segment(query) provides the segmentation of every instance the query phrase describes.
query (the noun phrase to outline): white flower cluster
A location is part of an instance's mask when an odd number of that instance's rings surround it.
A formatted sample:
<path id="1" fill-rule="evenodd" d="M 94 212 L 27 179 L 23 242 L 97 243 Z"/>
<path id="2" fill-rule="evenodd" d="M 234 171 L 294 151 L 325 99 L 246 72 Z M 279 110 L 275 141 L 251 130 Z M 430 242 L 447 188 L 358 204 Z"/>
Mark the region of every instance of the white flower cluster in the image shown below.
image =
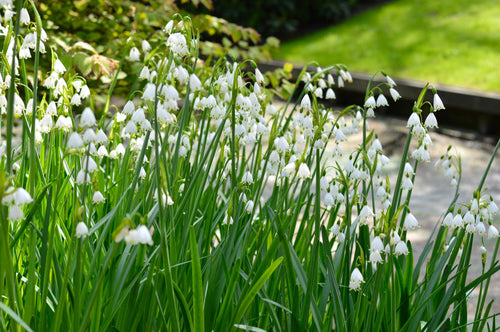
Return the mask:
<path id="1" fill-rule="evenodd" d="M 377 264 L 383 264 L 387 259 L 387 255 L 392 253 L 396 256 L 405 255 L 409 255 L 409 250 L 407 245 L 405 241 L 401 239 L 398 233 L 392 230 L 388 239 L 388 241 L 384 246 L 384 242 L 381 237 L 383 234 L 375 235 L 371 241 L 369 252 L 370 252 L 369 258 L 369 262 L 371 262 L 374 269 L 377 267 Z M 413 215 L 409 214 L 410 216 L 405 219 L 405 228 L 411 223 L 415 228 L 418 223 Z"/>
<path id="2" fill-rule="evenodd" d="M 5 12 L 3 19 L 0 23 L 0 36 L 11 36 L 5 54 L 6 61 L 10 65 L 14 64 L 15 74 L 19 75 L 19 59 L 26 59 L 31 58 L 31 50 L 36 50 L 37 39 L 36 24 L 31 24 L 29 12 L 26 8 L 22 8 L 19 15 L 21 24 L 20 35 L 22 42 L 19 47 L 12 35 L 8 33 L 12 23 L 12 19 L 16 13 L 10 9 L 12 2 L 3 0 L 3 4 Z M 33 103 L 31 99 L 26 105 L 16 91 L 14 97 L 14 116 L 20 118 L 25 111 L 28 116 L 33 110 Z M 4 78 L 0 74 L 0 114 L 6 114 L 7 99 L 5 94 L 7 89 L 10 85 L 11 77 L 7 73 Z M 38 51 L 41 53 L 46 53 L 44 43 L 48 38 L 45 30 L 41 27 L 41 34 L 39 40 L 39 46 Z M 14 59 L 14 47 L 16 47 L 16 56 Z"/>
<path id="3" fill-rule="evenodd" d="M 352 77 L 350 73 L 345 68 L 341 67 L 337 67 L 336 71 L 332 71 L 325 73 L 321 67 L 317 67 L 317 74 L 312 76 L 309 72 L 304 73 L 302 80 L 306 85 L 306 91 L 313 93 L 316 98 L 321 99 L 331 100 L 336 99 L 336 95 L 332 87 L 335 85 L 335 77 L 337 77 L 338 87 L 341 88 L 344 86 L 344 82 L 346 81 L 350 83 L 352 82 Z"/>
<path id="4" fill-rule="evenodd" d="M 372 91 L 367 97 L 364 104 L 364 108 L 366 112 L 367 117 L 375 117 L 374 109 L 382 107 L 389 106 L 388 100 L 383 93 L 381 88 L 378 88 L 378 95 L 376 99 Z M 401 98 L 400 94 L 395 88 L 396 84 L 392 78 L 386 75 L 385 75 L 387 82 L 383 84 L 389 88 L 389 93 L 394 101 L 396 101 Z"/>
<path id="5" fill-rule="evenodd" d="M 389 162 L 389 158 L 383 154 L 382 144 L 375 134 L 363 147 L 367 154 L 360 158 L 357 149 L 341 167 L 337 161 L 336 175 L 322 177 L 320 181 L 321 194 L 326 208 L 338 213 L 342 209 L 351 209 L 346 204 L 346 196 L 350 202 L 357 202 L 352 208 L 357 207 L 358 214 L 354 225 L 367 228 L 372 238 L 369 250 L 369 262 L 375 270 L 378 264 L 386 263 L 389 255 L 399 256 L 409 254 L 408 240 L 406 240 L 406 232 L 418 229 L 420 224 L 414 214 L 406 208 L 402 210 L 402 220 L 390 229 L 386 229 L 382 232 L 379 224 L 394 213 L 392 205 L 393 196 L 391 186 L 384 168 Z M 408 122 L 408 126 L 418 141 L 419 145 L 413 153 L 413 157 L 419 160 L 430 160 L 427 149 L 432 143 L 426 129 L 438 126 L 433 121 L 433 115 L 429 116 L 425 124 L 422 124 L 418 113 L 413 113 Z M 365 116 L 370 117 L 374 115 L 374 109 L 388 104 L 387 100 L 377 87 L 378 96 L 372 92 L 368 96 L 363 106 L 366 111 Z M 399 195 L 412 190 L 415 173 L 412 164 L 407 161 L 403 166 Z M 344 216 L 337 215 L 336 221 L 329 230 L 340 244 L 345 241 L 348 228 L 344 221 Z M 363 277 L 359 269 L 355 269 L 352 273 L 349 285 L 350 290 L 360 291 Z M 396 102 L 400 97 L 393 81 L 387 76 L 388 91 Z M 370 184 L 370 179 L 373 186 L 371 197 L 373 201 L 367 202 L 362 184 Z M 341 135 L 334 134 L 337 145 L 346 139 L 345 135 Z M 358 111 L 355 119 L 357 127 L 363 120 L 363 116 Z M 339 121 L 340 128 L 346 128 L 345 122 Z M 307 101 L 302 103 L 304 109 L 308 105 Z M 342 130 L 343 134 L 351 132 Z"/>
<path id="6" fill-rule="evenodd" d="M 407 123 L 407 127 L 410 128 L 411 132 L 418 142 L 417 147 L 411 154 L 411 157 L 419 161 L 424 161 L 429 162 L 431 158 L 428 151 L 432 141 L 428 133 L 428 129 L 438 127 L 437 120 L 434 113 L 437 111 L 445 108 L 439 96 L 433 88 L 434 94 L 433 105 L 423 124 L 421 123 L 422 109 L 414 109 L 414 112 L 410 116 Z"/>
<path id="7" fill-rule="evenodd" d="M 465 229 L 466 232 L 482 237 L 494 238 L 498 237 L 498 230 L 492 223 L 493 218 L 498 212 L 498 208 L 491 196 L 485 195 L 478 200 L 477 198 L 472 199 L 471 202 L 459 208 L 459 209 L 456 213 L 448 212 L 442 222 L 443 226 L 453 229 Z M 486 230 L 486 226 L 488 226 L 488 230 Z"/>
<path id="8" fill-rule="evenodd" d="M 180 57 L 188 55 L 189 51 L 187 45 L 187 43 L 185 37 L 182 33 L 176 32 L 178 33 L 174 33 L 169 36 L 167 41 L 167 45 L 176 56 L 180 56 Z"/>
<path id="9" fill-rule="evenodd" d="M 24 219 L 23 207 L 27 204 L 31 203 L 33 200 L 30 194 L 23 188 L 19 187 L 19 188 L 10 187 L 2 194 L 2 204 L 9 207 L 7 219 L 11 221 L 18 221 Z"/>
<path id="10" fill-rule="evenodd" d="M 115 242 L 121 242 L 122 240 L 131 245 L 145 244 L 150 246 L 154 244 L 152 237 L 153 228 L 149 229 L 144 225 L 140 225 L 136 228 L 131 230 L 128 226 L 124 226 L 120 231 L 114 238 Z"/>
<path id="11" fill-rule="evenodd" d="M 415 173 L 414 172 L 413 168 L 410 163 L 406 162 L 404 167 L 403 174 L 403 178 L 401 188 L 404 190 L 410 190 L 413 188 L 413 184 L 412 179 Z"/>
<path id="12" fill-rule="evenodd" d="M 441 169 L 445 172 L 444 174 L 446 178 L 450 181 L 450 185 L 454 187 L 458 186 L 458 179 L 459 175 L 454 166 L 455 166 L 452 160 L 452 156 L 450 154 L 451 146 L 449 146 L 447 150 L 435 163 L 435 167 L 439 168 L 437 169 Z"/>
<path id="13" fill-rule="evenodd" d="M 36 29 L 31 32 L 28 32 L 24 37 L 24 39 L 19 50 L 19 58 L 24 59 L 31 58 L 31 50 L 36 50 L 37 44 L 37 33 Z M 40 53 L 46 53 L 45 46 L 44 41 L 45 43 L 48 39 L 47 35 L 44 29 L 42 28 L 39 42 L 38 49 Z M 20 21 L 22 25 L 27 26 L 30 24 L 30 16 L 28 11 L 26 8 L 22 8 L 20 14 Z"/>
<path id="14" fill-rule="evenodd" d="M 12 6 L 12 4 L 13 0 L 0 0 L 0 6 L 2 6 L 7 8 L 11 8 Z"/>
<path id="15" fill-rule="evenodd" d="M 70 113 L 73 107 L 77 107 L 81 105 L 83 101 L 90 96 L 90 91 L 87 85 L 80 79 L 72 79 L 69 87 L 64 77 L 66 69 L 60 60 L 56 59 L 52 73 L 45 79 L 44 86 L 50 90 L 53 100 L 47 104 L 41 104 L 37 114 L 42 118 L 37 119 L 35 130 L 35 138 L 38 144 L 44 140 L 42 134 L 47 134 L 53 130 L 60 131 L 67 133 L 75 128 Z M 30 114 L 32 106 L 26 106 L 26 112 Z M 28 104 L 32 104 L 31 99 Z M 75 146 L 75 149 L 80 148 Z"/>

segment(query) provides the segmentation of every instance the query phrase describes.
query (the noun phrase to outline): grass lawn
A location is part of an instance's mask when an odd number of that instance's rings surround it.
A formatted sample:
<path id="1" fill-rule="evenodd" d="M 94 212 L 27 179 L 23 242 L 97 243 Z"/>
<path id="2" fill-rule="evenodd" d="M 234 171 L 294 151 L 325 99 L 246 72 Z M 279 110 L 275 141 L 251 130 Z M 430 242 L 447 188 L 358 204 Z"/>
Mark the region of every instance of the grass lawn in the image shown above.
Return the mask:
<path id="1" fill-rule="evenodd" d="M 345 63 L 350 70 L 371 73 L 383 70 L 395 78 L 409 78 L 427 82 L 458 86 L 479 90 L 500 92 L 500 0 L 399 0 L 387 4 L 356 16 L 340 24 L 291 41 L 284 42 L 275 57 L 296 63 L 306 63 L 315 60 L 322 66 L 338 63 Z"/>

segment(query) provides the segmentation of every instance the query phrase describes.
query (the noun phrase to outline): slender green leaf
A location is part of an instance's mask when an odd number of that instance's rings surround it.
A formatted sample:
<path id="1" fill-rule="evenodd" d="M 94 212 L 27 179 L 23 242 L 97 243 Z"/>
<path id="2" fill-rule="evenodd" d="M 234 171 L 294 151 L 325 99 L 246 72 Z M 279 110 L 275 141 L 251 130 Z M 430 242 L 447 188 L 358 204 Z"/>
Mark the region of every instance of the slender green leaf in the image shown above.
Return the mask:
<path id="1" fill-rule="evenodd" d="M 203 332 L 205 328 L 204 317 L 204 306 L 203 287 L 203 283 L 201 271 L 201 267 L 199 255 L 198 251 L 198 247 L 193 226 L 190 229 L 190 243 L 192 267 L 193 299 L 193 310 L 194 324 L 193 326 L 196 332 L 197 331 Z"/>

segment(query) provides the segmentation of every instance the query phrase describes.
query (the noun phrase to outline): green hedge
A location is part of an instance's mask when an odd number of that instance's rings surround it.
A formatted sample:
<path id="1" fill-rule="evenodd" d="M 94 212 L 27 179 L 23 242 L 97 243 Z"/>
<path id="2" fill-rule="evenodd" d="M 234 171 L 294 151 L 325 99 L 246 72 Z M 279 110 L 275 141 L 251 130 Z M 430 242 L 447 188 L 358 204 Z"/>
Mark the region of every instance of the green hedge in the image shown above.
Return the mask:
<path id="1" fill-rule="evenodd" d="M 251 27 L 255 29 L 264 36 L 275 36 L 279 38 L 285 39 L 296 36 L 298 34 L 306 33 L 313 29 L 337 23 L 350 16 L 358 10 L 391 0 L 255 0 L 251 1 L 247 0 L 213 0 L 214 15 L 242 25 Z"/>
<path id="2" fill-rule="evenodd" d="M 176 15 L 190 13 L 193 26 L 204 37 L 199 46 L 200 55 L 205 59 L 216 59 L 226 55 L 234 58 L 263 60 L 270 58 L 272 52 L 277 49 L 279 42 L 276 38 L 262 39 L 257 31 L 231 22 L 213 15 L 212 0 L 57 0 L 57 7 L 52 0 L 40 0 L 38 4 L 44 27 L 51 39 L 51 47 L 58 52 L 60 59 L 66 67 L 72 67 L 87 80 L 91 89 L 106 89 L 118 69 L 121 59 L 120 76 L 115 92 L 129 91 L 135 78 L 143 67 L 143 57 L 140 63 L 127 61 L 130 50 L 134 47 L 140 48 L 144 40 L 149 42 L 153 48 L 164 44 L 168 36 L 163 31 L 164 25 Z M 50 60 L 39 64 L 47 72 L 51 66 Z"/>
<path id="3" fill-rule="evenodd" d="M 263 35 L 274 35 L 283 38 L 299 33 L 305 29 L 319 25 L 330 24 L 337 22 L 350 14 L 357 0 L 313 0 L 309 1 L 299 0 L 259 0 L 251 1 L 229 0 L 214 1 L 214 11 L 215 15 L 246 26 L 250 26 L 256 29 Z"/>

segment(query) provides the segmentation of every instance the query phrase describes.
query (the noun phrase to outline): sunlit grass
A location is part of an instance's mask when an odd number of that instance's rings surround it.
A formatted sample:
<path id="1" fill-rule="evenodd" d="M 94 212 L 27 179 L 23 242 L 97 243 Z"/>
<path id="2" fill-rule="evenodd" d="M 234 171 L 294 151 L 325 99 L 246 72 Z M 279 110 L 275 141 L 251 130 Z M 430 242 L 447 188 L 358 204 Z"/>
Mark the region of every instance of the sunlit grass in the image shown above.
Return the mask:
<path id="1" fill-rule="evenodd" d="M 392 2 L 351 18 L 343 23 L 282 44 L 280 51 L 275 57 L 298 63 L 305 63 L 314 60 L 323 66 L 339 63 L 347 63 L 350 70 L 373 73 L 379 70 L 385 70 L 395 77 L 413 79 L 488 91 L 500 91 L 500 19 L 500 2 L 492 0 L 482 0 L 476 1 L 454 0 L 435 1 L 429 0 L 406 0 Z"/>

